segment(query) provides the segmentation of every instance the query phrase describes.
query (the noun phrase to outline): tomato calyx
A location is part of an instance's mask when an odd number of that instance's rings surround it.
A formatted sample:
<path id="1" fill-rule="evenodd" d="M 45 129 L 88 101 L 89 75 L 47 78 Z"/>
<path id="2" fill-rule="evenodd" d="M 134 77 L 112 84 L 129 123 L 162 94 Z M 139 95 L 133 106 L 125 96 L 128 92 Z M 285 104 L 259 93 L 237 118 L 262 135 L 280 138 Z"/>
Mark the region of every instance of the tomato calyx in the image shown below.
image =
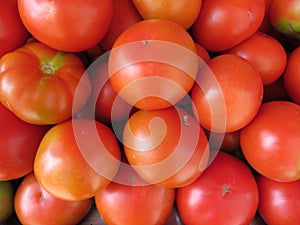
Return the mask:
<path id="1" fill-rule="evenodd" d="M 48 63 L 45 63 L 41 65 L 41 69 L 43 74 L 46 75 L 50 76 L 54 74 L 55 72 L 55 71 L 52 65 Z"/>
<path id="2" fill-rule="evenodd" d="M 227 193 L 231 193 L 230 189 L 229 191 L 230 187 L 229 185 L 224 185 L 222 189 L 222 197 L 224 197 Z"/>
<path id="3" fill-rule="evenodd" d="M 64 52 L 58 52 L 54 57 L 49 60 L 49 59 L 42 60 L 41 66 L 41 70 L 43 74 L 47 76 L 51 76 L 63 65 L 64 61 L 63 57 L 64 57 L 66 53 Z"/>

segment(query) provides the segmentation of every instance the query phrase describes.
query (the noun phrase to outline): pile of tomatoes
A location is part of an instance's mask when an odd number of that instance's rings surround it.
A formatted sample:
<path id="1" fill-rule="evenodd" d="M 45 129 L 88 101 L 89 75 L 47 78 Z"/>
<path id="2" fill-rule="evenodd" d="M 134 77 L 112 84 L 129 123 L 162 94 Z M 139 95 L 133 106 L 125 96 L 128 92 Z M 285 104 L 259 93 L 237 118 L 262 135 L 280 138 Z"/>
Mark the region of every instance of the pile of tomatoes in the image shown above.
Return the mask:
<path id="1" fill-rule="evenodd" d="M 203 224 L 258 225 L 300 225 L 300 57 L 299 36 L 300 12 L 297 1 L 283 0 L 193 0 L 162 1 L 134 0 L 40 1 L 30 0 L 1 0 L 0 5 L 0 137 L 0 224 L 50 225 L 103 224 L 142 225 L 199 225 Z"/>

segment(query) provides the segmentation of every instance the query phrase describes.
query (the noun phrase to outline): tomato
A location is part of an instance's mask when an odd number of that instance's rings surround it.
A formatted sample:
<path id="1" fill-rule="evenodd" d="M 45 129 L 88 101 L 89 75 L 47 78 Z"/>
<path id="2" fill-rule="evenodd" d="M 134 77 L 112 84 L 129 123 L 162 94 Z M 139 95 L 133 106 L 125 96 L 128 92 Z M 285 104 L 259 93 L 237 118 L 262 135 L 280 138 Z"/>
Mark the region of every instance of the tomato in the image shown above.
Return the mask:
<path id="1" fill-rule="evenodd" d="M 164 225 L 172 212 L 175 196 L 175 189 L 160 187 L 153 185 L 133 186 L 120 184 L 112 181 L 108 186 L 96 194 L 95 201 L 97 209 L 107 225 L 119 224 L 126 225 Z"/>
<path id="2" fill-rule="evenodd" d="M 0 2 L 0 31 L 1 29 L 0 38 L 0 44 L 1 42 L 0 51 L 0 58 L 5 54 L 16 49 L 26 43 L 27 39 L 31 36 L 27 30 L 24 26 L 20 18 L 17 5 L 17 0 L 3 0 L 1 1 Z"/>
<path id="3" fill-rule="evenodd" d="M 189 185 L 178 189 L 176 195 L 176 202 L 181 219 L 185 225 L 191 225 L 212 224 L 216 225 L 221 224 L 232 224 L 249 225 L 255 215 L 258 205 L 259 199 L 258 188 L 254 177 L 247 165 L 240 160 L 224 152 L 219 152 L 214 160 L 198 179 Z"/>
<path id="4" fill-rule="evenodd" d="M 228 49 L 248 38 L 256 32 L 260 26 L 263 20 L 265 11 L 265 0 L 235 0 L 231 1 L 225 0 L 203 0 L 200 12 L 196 20 L 191 29 L 191 32 L 196 41 L 203 45 L 208 51 L 215 51 L 213 52 L 222 51 Z"/>
<path id="5" fill-rule="evenodd" d="M 173 21 L 177 23 L 186 29 L 190 28 L 196 20 L 199 13 L 201 9 L 202 4 L 202 0 L 180 0 L 174 1 L 170 0 L 164 1 L 139 0 L 132 0 L 135 6 L 144 19 L 167 19 Z"/>
<path id="6" fill-rule="evenodd" d="M 104 0 L 100 1 L 96 0 L 86 0 L 88 1 L 73 0 L 71 4 L 65 1 L 50 1 L 28 0 L 18 0 L 18 7 L 21 20 L 29 32 L 39 41 L 55 49 L 70 52 L 77 52 L 86 50 L 100 42 L 108 30 L 111 21 L 113 10 L 113 0 Z"/>
<path id="7" fill-rule="evenodd" d="M 299 24 L 300 26 L 300 15 L 299 2 L 294 0 L 272 0 L 272 2 L 269 11 L 269 17 L 271 25 L 275 28 L 275 30 L 284 35 L 287 37 L 298 39 L 300 38 L 299 33 L 300 29 Z"/>
<path id="8" fill-rule="evenodd" d="M 292 51 L 288 58 L 287 66 L 283 75 L 283 83 L 286 91 L 288 95 L 292 100 L 294 102 L 298 104 L 300 104 L 300 68 L 299 64 L 300 54 L 300 47 L 298 47 Z"/>
<path id="9" fill-rule="evenodd" d="M 93 120 L 85 119 L 74 119 L 56 125 L 49 130 L 43 138 L 39 146 L 34 162 L 34 172 L 38 181 L 46 191 L 59 198 L 67 200 L 75 201 L 87 199 L 93 197 L 95 193 L 109 184 L 117 172 L 120 162 L 120 150 L 119 145 L 112 131 L 108 127 L 101 123 Z"/>
<path id="10" fill-rule="evenodd" d="M 32 173 L 25 176 L 20 185 L 19 185 L 15 194 L 14 201 L 15 211 L 18 218 L 22 224 L 39 224 L 50 225 L 54 224 L 61 225 L 73 225 L 78 224 L 81 219 L 85 216 L 90 209 L 93 203 L 92 199 L 89 199 L 81 201 L 66 201 L 55 197 L 46 191 L 38 182 L 35 177 L 33 173 Z"/>
<path id="11" fill-rule="evenodd" d="M 274 82 L 281 76 L 285 69 L 287 61 L 287 55 L 285 50 L 281 43 L 271 36 L 260 32 L 257 32 L 249 38 L 240 43 L 227 51 L 226 52 L 238 55 L 250 61 L 253 66 L 259 71 L 262 77 L 263 83 L 264 85 L 268 85 Z"/>
<path id="12" fill-rule="evenodd" d="M 33 171 L 33 164 L 35 155 L 40 142 L 42 138 L 49 128 L 48 126 L 34 125 L 27 123 L 23 121 L 17 117 L 9 110 L 0 103 L 0 134 L 1 138 L 0 147 L 0 180 L 11 180 L 19 178 Z"/>
<path id="13" fill-rule="evenodd" d="M 90 66 L 90 70 L 88 70 L 89 75 L 92 85 L 92 92 L 91 96 L 89 100 L 89 105 L 91 109 L 95 109 L 95 118 L 100 121 L 109 124 L 112 122 L 128 119 L 132 109 L 132 105 L 131 105 L 125 101 L 119 96 L 117 94 L 113 88 L 109 79 L 107 63 L 102 57 L 106 57 L 107 56 L 102 56 L 96 60 L 93 65 Z"/>
<path id="14" fill-rule="evenodd" d="M 121 33 L 134 24 L 138 22 L 142 21 L 142 18 L 131 0 L 113 0 L 113 10 L 112 19 L 108 30 L 103 38 L 99 44 L 100 47 L 105 51 L 107 51 L 111 49 L 115 40 L 116 40 Z"/>
<path id="15" fill-rule="evenodd" d="M 208 164 L 209 149 L 208 142 L 204 132 L 195 119 L 187 112 L 179 108 L 172 107 L 160 110 L 140 110 L 133 114 L 129 119 L 123 131 L 123 137 L 122 141 L 127 159 L 130 164 L 144 180 L 150 183 L 156 184 L 160 186 L 171 188 L 176 188 L 184 186 L 190 183 L 199 177 Z"/>
<path id="16" fill-rule="evenodd" d="M 272 101 L 263 104 L 255 118 L 245 127 L 240 132 L 240 142 L 242 151 L 246 159 L 249 163 L 256 171 L 270 179 L 285 182 L 289 182 L 297 180 L 300 178 L 300 150 L 299 152 L 300 144 L 300 106 L 294 103 L 286 101 Z"/>
<path id="17" fill-rule="evenodd" d="M 200 123 L 205 129 L 217 132 L 233 132 L 239 130 L 250 122 L 256 114 L 261 104 L 263 95 L 263 85 L 260 73 L 254 68 L 248 60 L 233 54 L 223 54 L 215 57 L 207 63 L 208 68 L 204 67 L 199 73 L 197 79 L 197 85 L 194 85 L 191 93 L 191 97 L 193 102 L 193 110 Z"/>
<path id="18" fill-rule="evenodd" d="M 207 50 L 200 44 L 196 42 L 195 44 L 196 46 L 197 54 L 204 62 L 208 62 L 211 58 Z"/>
<path id="19" fill-rule="evenodd" d="M 37 124 L 55 124 L 67 120 L 85 104 L 91 92 L 91 86 L 90 82 L 84 74 L 85 68 L 81 60 L 75 54 L 58 51 L 38 42 L 34 42 L 25 45 L 12 52 L 8 53 L 0 59 L 0 101 L 20 118 L 28 123 Z M 78 96 L 76 102 L 72 102 L 76 92 Z M 24 72 L 26 75 L 26 80 L 24 77 Z"/>
<path id="20" fill-rule="evenodd" d="M 0 181 L 0 222 L 1 224 L 5 221 L 13 214 L 14 206 L 14 188 L 11 182 L 12 181 Z"/>
<path id="21" fill-rule="evenodd" d="M 300 224 L 300 197 L 299 193 L 300 187 L 300 180 L 292 182 L 280 182 L 269 179 L 261 175 L 257 175 L 257 182 L 259 190 L 260 201 L 259 203 L 258 210 L 260 214 L 266 222 L 266 223 L 271 225 L 292 224 Z"/>
<path id="22" fill-rule="evenodd" d="M 163 19 L 148 19 L 137 23 L 125 30 L 118 38 L 114 44 L 108 60 L 108 70 L 112 86 L 117 93 L 129 103 L 141 109 L 154 110 L 169 107 L 177 102 L 185 96 L 193 86 L 197 72 L 199 64 L 194 41 L 188 32 L 182 27 L 174 22 Z"/>

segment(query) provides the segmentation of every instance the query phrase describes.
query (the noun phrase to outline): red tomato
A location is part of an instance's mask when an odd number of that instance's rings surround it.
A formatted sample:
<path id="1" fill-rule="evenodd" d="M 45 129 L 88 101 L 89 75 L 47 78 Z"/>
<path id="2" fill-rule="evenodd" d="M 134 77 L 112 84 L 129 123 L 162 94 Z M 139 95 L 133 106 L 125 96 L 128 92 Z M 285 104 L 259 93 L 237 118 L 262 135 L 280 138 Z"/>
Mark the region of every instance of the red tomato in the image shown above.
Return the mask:
<path id="1" fill-rule="evenodd" d="M 275 30 L 284 35 L 291 38 L 300 39 L 300 35 L 299 34 L 300 30 L 299 28 L 300 22 L 300 18 L 299 1 L 295 0 L 272 0 L 272 2 L 269 11 L 269 17 L 271 25 L 275 28 Z"/>
<path id="2" fill-rule="evenodd" d="M 120 184 L 112 181 L 106 188 L 96 194 L 95 201 L 97 209 L 107 225 L 119 224 L 126 225 L 164 225 L 172 212 L 175 196 L 175 189 L 159 187 L 155 185 L 133 186 Z"/>
<path id="3" fill-rule="evenodd" d="M 109 28 L 104 37 L 99 44 L 100 47 L 105 51 L 107 51 L 111 49 L 115 41 L 121 33 L 134 24 L 138 22 L 142 21 L 142 18 L 131 0 L 113 0 L 113 10 L 112 19 Z"/>
<path id="4" fill-rule="evenodd" d="M 26 43 L 27 39 L 31 36 L 27 30 L 24 26 L 20 18 L 17 5 L 17 0 L 1 0 L 0 3 L 0 31 L 1 29 L 0 38 L 0 58 L 5 54 L 16 49 Z"/>
<path id="5" fill-rule="evenodd" d="M 197 54 L 204 62 L 208 62 L 211 58 L 209 54 L 205 48 L 200 44 L 196 42 L 195 44 L 196 46 Z"/>
<path id="6" fill-rule="evenodd" d="M 109 79 L 108 71 L 106 62 L 99 62 L 95 61 L 95 68 L 90 70 L 90 78 L 92 85 L 92 92 L 91 96 L 89 100 L 89 105 L 91 109 L 95 109 L 95 115 L 96 119 L 107 124 L 118 121 L 128 119 L 129 116 L 133 107 L 125 101 L 117 94 L 113 88 Z M 97 59 L 101 61 L 101 58 Z"/>
<path id="7" fill-rule="evenodd" d="M 50 1 L 28 0 L 18 0 L 18 7 L 21 19 L 28 31 L 38 40 L 55 49 L 61 50 L 62 51 L 75 52 L 86 50 L 100 42 L 108 30 L 111 21 L 113 10 L 113 4 L 112 0 L 104 0 L 100 1 L 96 0 L 88 0 L 84 1 L 78 0 L 73 0 L 71 4 L 67 1 Z"/>
<path id="8" fill-rule="evenodd" d="M 74 54 L 61 52 L 53 49 L 39 42 L 34 42 L 25 45 L 12 52 L 8 53 L 0 59 L 0 101 L 20 118 L 28 123 L 37 124 L 55 124 L 67 120 L 84 105 L 87 101 L 91 91 L 91 86 L 90 82 L 84 74 L 86 69 L 79 57 Z M 76 93 L 76 102 L 72 102 Z M 23 77 L 26 72 L 26 79 Z"/>
<path id="9" fill-rule="evenodd" d="M 25 122 L 21 120 L 17 117 L 10 111 L 1 104 L 0 105 L 0 135 L 1 139 L 0 146 L 0 180 L 11 180 L 19 178 L 33 171 L 33 166 L 34 158 L 40 142 L 42 138 L 49 128 L 48 126 L 43 126 L 33 125 Z"/>
<path id="10" fill-rule="evenodd" d="M 51 194 L 59 198 L 67 200 L 76 201 L 90 198 L 94 196 L 96 192 L 108 185 L 117 172 L 120 162 L 120 152 L 119 145 L 113 133 L 108 127 L 97 121 L 85 119 L 74 119 L 56 125 L 49 130 L 43 138 L 39 146 L 34 162 L 34 172 L 39 183 Z"/>
<path id="11" fill-rule="evenodd" d="M 283 46 L 274 38 L 261 32 L 257 32 L 249 38 L 240 43 L 227 51 L 226 52 L 238 55 L 250 61 L 250 62 L 260 73 L 262 77 L 263 83 L 264 85 L 268 85 L 274 82 L 281 76 L 285 69 L 287 61 L 287 55 L 285 50 Z"/>
<path id="12" fill-rule="evenodd" d="M 197 121 L 187 112 L 179 108 L 171 107 L 170 108 L 159 110 L 141 110 L 133 114 L 129 119 L 123 131 L 123 143 L 126 156 L 129 162 L 141 177 L 148 182 L 156 184 L 160 186 L 171 188 L 175 188 L 184 186 L 190 183 L 199 177 L 208 164 L 209 152 L 208 141 L 204 132 Z"/>
<path id="13" fill-rule="evenodd" d="M 111 83 L 115 91 L 130 104 L 142 109 L 152 109 L 154 110 L 168 107 L 173 105 L 185 96 L 193 86 L 195 77 L 196 77 L 198 68 L 198 60 L 195 44 L 192 38 L 184 28 L 172 21 L 161 19 L 148 19 L 137 23 L 130 27 L 121 34 L 116 41 L 110 54 L 108 62 L 108 69 Z"/>
<path id="14" fill-rule="evenodd" d="M 269 179 L 261 175 L 258 175 L 257 180 L 259 191 L 260 200 L 258 208 L 259 213 L 263 218 L 267 224 L 272 225 L 295 224 L 300 224 L 300 197 L 299 193 L 300 187 L 300 180 L 292 182 L 280 182 Z"/>
<path id="15" fill-rule="evenodd" d="M 300 106 L 294 103 L 285 101 L 272 101 L 263 104 L 255 118 L 245 127 L 240 132 L 240 142 L 243 153 L 246 159 L 255 170 L 261 174 L 271 179 L 285 182 L 289 182 L 297 180 L 300 178 L 300 138 Z"/>
<path id="16" fill-rule="evenodd" d="M 263 21 L 265 10 L 265 0 L 234 0 L 230 1 L 226 0 L 203 0 L 201 9 L 198 17 L 191 30 L 192 34 L 196 41 L 203 45 L 208 51 L 222 51 L 230 48 L 253 35 L 258 29 Z"/>
<path id="17" fill-rule="evenodd" d="M 14 209 L 14 189 L 13 185 L 11 181 L 0 181 L 0 223 L 3 224 L 3 222 L 7 220 L 13 213 Z"/>
<path id="18" fill-rule="evenodd" d="M 290 98 L 296 103 L 300 105 L 300 67 L 299 63 L 300 57 L 300 47 L 298 47 L 292 51 L 288 58 L 287 65 L 285 71 L 283 75 L 283 81 L 285 89 Z"/>
<path id="19" fill-rule="evenodd" d="M 194 22 L 195 22 L 200 11 L 201 10 L 202 0 L 175 0 L 177 1 L 169 0 L 162 1 L 142 0 L 133 0 L 134 5 L 143 17 L 145 19 L 167 19 L 175 22 L 180 25 L 186 29 L 190 28 Z"/>
<path id="20" fill-rule="evenodd" d="M 35 177 L 33 172 L 25 177 L 17 189 L 14 200 L 15 211 L 18 218 L 22 224 L 33 224 L 54 225 L 52 224 L 61 225 L 73 225 L 78 224 L 81 219 L 87 214 L 91 207 L 93 202 L 92 199 L 89 199 L 81 201 L 66 201 L 55 197 L 46 191 L 38 182 Z"/>
<path id="21" fill-rule="evenodd" d="M 207 63 L 208 68 L 204 67 L 199 73 L 197 80 L 197 84 L 192 88 L 191 96 L 193 103 L 193 110 L 201 125 L 208 130 L 216 132 L 233 132 L 239 130 L 250 122 L 256 114 L 261 104 L 263 95 L 263 85 L 260 73 L 250 64 L 250 62 L 234 54 L 224 54 L 215 57 Z"/>
<path id="22" fill-rule="evenodd" d="M 198 179 L 186 187 L 180 188 L 177 190 L 176 201 L 180 217 L 185 225 L 232 224 L 249 225 L 255 215 L 258 205 L 259 200 L 257 184 L 249 168 L 240 160 L 224 152 L 219 152 L 214 160 Z"/>

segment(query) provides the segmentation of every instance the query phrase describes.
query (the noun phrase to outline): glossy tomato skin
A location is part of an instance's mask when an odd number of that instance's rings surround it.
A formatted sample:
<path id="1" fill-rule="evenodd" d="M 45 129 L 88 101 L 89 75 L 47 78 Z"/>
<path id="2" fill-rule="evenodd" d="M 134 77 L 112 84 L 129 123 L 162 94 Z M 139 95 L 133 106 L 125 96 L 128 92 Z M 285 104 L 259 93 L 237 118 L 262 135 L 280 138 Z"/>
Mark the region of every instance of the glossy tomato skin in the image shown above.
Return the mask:
<path id="1" fill-rule="evenodd" d="M 186 29 L 189 29 L 195 21 L 201 9 L 202 4 L 202 0 L 180 0 L 174 1 L 170 0 L 164 1 L 139 0 L 133 0 L 134 5 L 143 17 L 145 19 L 158 19 L 156 18 L 167 19 L 173 21 L 177 23 Z"/>
<path id="2" fill-rule="evenodd" d="M 1 45 L 0 50 L 0 58 L 5 54 L 16 49 L 26 43 L 27 39 L 31 36 L 27 30 L 24 26 L 20 18 L 17 5 L 17 0 L 2 0 L 0 3 L 0 30 L 1 28 L 0 41 Z"/>
<path id="3" fill-rule="evenodd" d="M 276 81 L 283 73 L 285 69 L 287 61 L 287 56 L 286 52 L 284 48 L 279 41 L 272 37 L 266 34 L 259 32 L 257 32 L 249 38 L 240 43 L 227 51 L 225 52 L 235 54 L 249 60 L 252 65 L 259 71 L 262 77 L 263 83 L 264 85 L 268 85 Z"/>
<path id="4" fill-rule="evenodd" d="M 258 211 L 267 224 L 272 225 L 295 224 L 300 224 L 300 197 L 299 193 L 300 187 L 300 180 L 292 182 L 280 182 L 269 179 L 259 174 L 256 178 L 259 190 L 260 202 L 258 207 Z"/>
<path id="5" fill-rule="evenodd" d="M 293 1 L 287 0 L 272 0 L 269 11 L 269 19 L 271 24 L 275 29 L 275 30 L 284 35 L 291 38 L 298 39 L 300 38 L 299 32 L 300 30 L 300 26 L 299 1 L 291 0 Z"/>
<path id="6" fill-rule="evenodd" d="M 25 122 L 20 119 L 9 110 L 0 103 L 0 134 L 1 138 L 0 147 L 0 180 L 11 180 L 15 179 L 20 178 L 33 171 L 33 166 L 34 158 L 41 140 L 50 127 L 46 126 L 38 125 L 33 125 Z"/>
<path id="7" fill-rule="evenodd" d="M 58 51 L 47 46 L 39 42 L 34 42 L 22 46 L 14 51 L 7 54 L 0 59 L 0 92 L 1 94 L 0 101 L 20 118 L 28 123 L 37 124 L 55 124 L 67 120 L 84 105 L 87 101 L 91 91 L 91 85 L 87 76 L 83 76 L 85 72 L 85 68 L 83 63 L 79 57 L 75 54 Z M 76 102 L 72 102 L 76 92 Z M 26 73 L 26 79 L 23 78 Z"/>
<path id="8" fill-rule="evenodd" d="M 131 116 L 127 122 L 123 131 L 123 138 L 122 140 L 126 156 L 130 164 L 144 180 L 150 183 L 169 188 L 178 188 L 189 184 L 202 174 L 208 163 L 209 153 L 208 141 L 203 130 L 199 125 L 196 119 L 188 112 L 178 107 L 171 107 L 166 109 L 149 111 L 143 110 L 138 111 Z"/>
<path id="9" fill-rule="evenodd" d="M 66 201 L 55 197 L 43 189 L 36 179 L 35 175 L 32 173 L 25 176 L 21 183 L 18 187 L 14 199 L 14 203 L 16 214 L 18 218 L 22 224 L 38 224 L 51 225 L 55 224 L 60 225 L 74 225 L 78 224 L 81 219 L 86 215 L 91 208 L 93 203 L 92 199 L 88 199 L 81 201 Z"/>
<path id="10" fill-rule="evenodd" d="M 26 1 L 22 0 L 18 0 L 18 7 L 21 19 L 28 31 L 38 40 L 55 49 L 62 50 L 60 51 L 75 52 L 84 51 L 100 42 L 106 33 L 111 21 L 113 9 L 113 4 L 112 0 L 106 0 L 100 1 L 96 0 L 80 1 L 81 0 L 72 1 L 72 5 L 65 1 L 44 1 L 32 0 Z"/>
<path id="11" fill-rule="evenodd" d="M 113 11 L 111 23 L 110 22 L 109 28 L 105 35 L 99 44 L 100 47 L 105 51 L 109 51 L 112 47 L 114 42 L 118 37 L 121 33 L 134 24 L 141 21 L 143 19 L 139 13 L 131 0 L 113 0 Z"/>
<path id="12" fill-rule="evenodd" d="M 255 116 L 261 104 L 263 96 L 263 83 L 260 74 L 252 65 L 249 61 L 239 56 L 232 54 L 222 54 L 215 57 L 208 62 L 206 67 L 199 71 L 197 79 L 197 83 L 193 88 L 191 92 L 191 98 L 193 102 L 193 111 L 199 122 L 205 129 L 221 133 L 226 132 L 233 132 L 238 130 L 247 125 Z"/>
<path id="13" fill-rule="evenodd" d="M 124 31 L 114 43 L 108 62 L 108 68 L 111 84 L 115 91 L 123 98 L 132 105 L 140 109 L 153 110 L 170 107 L 183 98 L 189 91 L 192 87 L 198 70 L 198 57 L 195 55 L 196 51 L 195 43 L 190 35 L 184 28 L 172 21 L 163 19 L 148 19 L 135 24 Z"/>
<path id="14" fill-rule="evenodd" d="M 105 188 L 96 194 L 95 199 L 96 206 L 100 214 L 103 218 L 107 225 L 119 224 L 126 225 L 164 225 L 168 219 L 172 212 L 175 196 L 175 189 L 171 189 L 152 185 L 135 186 L 119 184 L 120 183 L 112 182 Z"/>
<path id="15" fill-rule="evenodd" d="M 39 146 L 34 162 L 34 172 L 38 181 L 48 192 L 57 197 L 66 200 L 75 201 L 87 199 L 93 197 L 95 193 L 109 184 L 116 174 L 120 163 L 120 151 L 118 143 L 112 131 L 105 125 L 96 121 L 88 119 L 74 119 L 56 125 L 49 130 L 43 138 Z"/>
<path id="16" fill-rule="evenodd" d="M 178 207 L 180 217 L 185 225 L 191 225 L 212 224 L 216 225 L 227 224 L 232 224 L 249 225 L 255 215 L 258 205 L 259 199 L 258 192 L 258 188 L 254 177 L 250 170 L 244 162 L 224 152 L 219 152 L 214 160 L 198 179 L 189 185 L 185 187 L 178 189 L 176 195 L 176 203 Z"/>
<path id="17" fill-rule="evenodd" d="M 299 151 L 300 141 L 299 137 L 300 133 L 300 106 L 294 103 L 286 101 L 272 101 L 263 104 L 255 118 L 245 127 L 240 132 L 240 138 L 241 148 L 246 159 L 255 170 L 261 174 L 271 179 L 283 182 L 289 182 L 297 180 L 300 178 L 300 170 L 299 166 L 300 160 L 300 153 Z"/>
<path id="18" fill-rule="evenodd" d="M 300 55 L 300 47 L 296 47 L 291 53 L 288 58 L 287 66 L 283 75 L 283 83 L 286 91 L 288 95 L 292 100 L 294 102 L 298 104 L 300 104 L 300 67 L 298 61 L 299 63 Z"/>
<path id="19" fill-rule="evenodd" d="M 225 50 L 230 48 L 253 35 L 258 29 L 263 21 L 265 10 L 265 0 L 236 0 L 232 1 L 222 0 L 203 0 L 201 9 L 197 19 L 191 29 L 192 35 L 196 41 L 203 45 L 208 51 L 216 52 Z"/>

